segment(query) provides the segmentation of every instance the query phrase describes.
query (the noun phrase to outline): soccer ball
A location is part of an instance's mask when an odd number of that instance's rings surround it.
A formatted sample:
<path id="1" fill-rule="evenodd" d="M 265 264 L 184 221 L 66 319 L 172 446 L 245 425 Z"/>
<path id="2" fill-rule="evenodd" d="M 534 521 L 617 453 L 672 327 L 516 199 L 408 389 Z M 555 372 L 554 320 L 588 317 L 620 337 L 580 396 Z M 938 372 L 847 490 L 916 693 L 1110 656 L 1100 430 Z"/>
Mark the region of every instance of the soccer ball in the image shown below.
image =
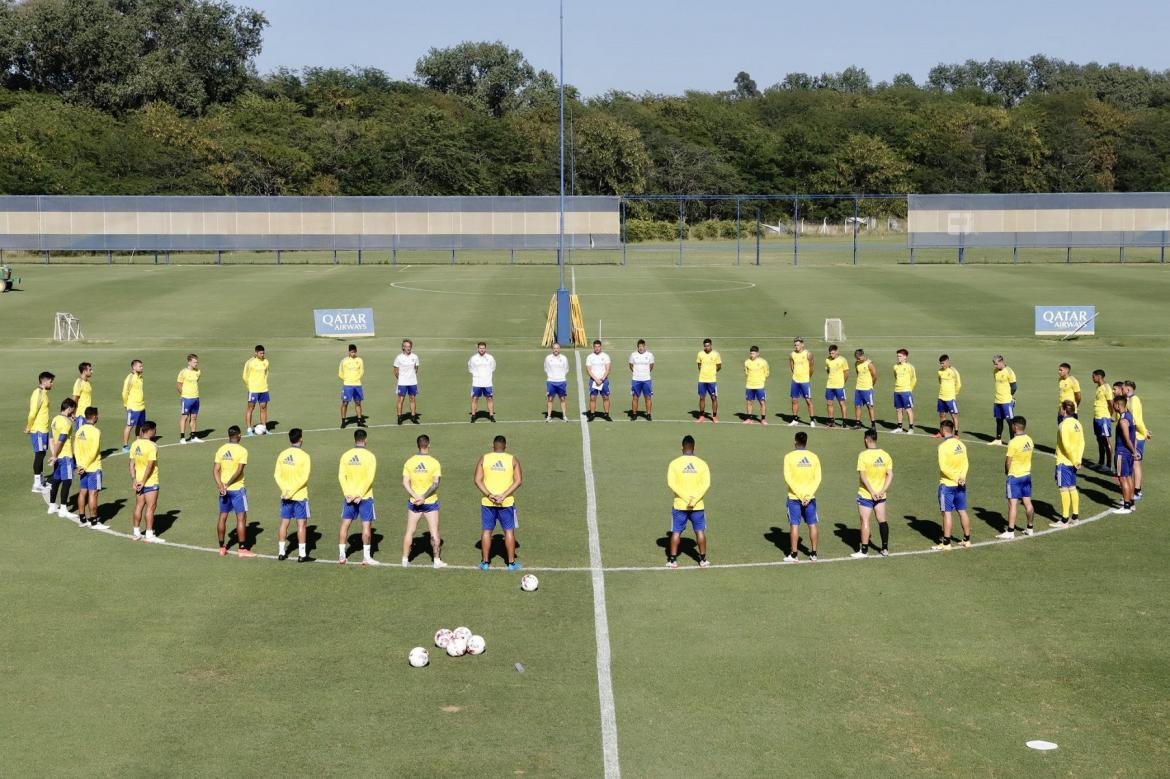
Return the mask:
<path id="1" fill-rule="evenodd" d="M 268 432 L 266 425 L 262 424 L 259 424 L 254 427 L 253 431 L 255 435 L 266 435 Z"/>
<path id="2" fill-rule="evenodd" d="M 429 654 L 426 648 L 420 646 L 412 649 L 408 655 L 408 663 L 415 668 L 421 668 L 429 665 Z"/>
<path id="3" fill-rule="evenodd" d="M 486 648 L 486 643 L 483 637 L 479 635 L 472 635 L 467 641 L 467 653 L 471 655 L 478 655 L 483 653 Z"/>
<path id="4" fill-rule="evenodd" d="M 441 648 L 446 648 L 452 637 L 452 631 L 446 628 L 442 628 L 435 632 L 434 640 L 435 646 Z"/>
<path id="5" fill-rule="evenodd" d="M 446 647 L 447 654 L 451 657 L 462 657 L 468 650 L 468 643 L 466 639 L 457 637 L 452 637 Z"/>
<path id="6" fill-rule="evenodd" d="M 466 641 L 473 635 L 472 631 L 467 627 L 461 626 L 452 631 L 452 636 L 455 638 L 460 638 Z"/>
<path id="7" fill-rule="evenodd" d="M 536 591 L 539 586 L 539 580 L 534 574 L 525 574 L 520 581 L 520 586 L 523 591 L 529 592 Z"/>

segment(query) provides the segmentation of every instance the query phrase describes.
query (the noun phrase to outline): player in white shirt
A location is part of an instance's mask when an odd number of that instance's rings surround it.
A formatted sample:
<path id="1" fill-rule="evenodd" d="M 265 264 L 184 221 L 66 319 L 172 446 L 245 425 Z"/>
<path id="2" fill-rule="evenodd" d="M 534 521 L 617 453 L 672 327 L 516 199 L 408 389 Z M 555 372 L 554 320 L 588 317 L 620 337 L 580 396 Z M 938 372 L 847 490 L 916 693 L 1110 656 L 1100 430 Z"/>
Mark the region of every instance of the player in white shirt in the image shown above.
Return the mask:
<path id="1" fill-rule="evenodd" d="M 590 380 L 590 402 L 588 416 L 589 421 L 593 421 L 596 414 L 596 406 L 598 394 L 602 397 L 605 420 L 611 421 L 610 412 L 610 396 L 609 377 L 611 369 L 611 360 L 608 354 L 602 351 L 602 344 L 600 340 L 593 340 L 593 351 L 586 359 L 585 364 Z"/>
<path id="2" fill-rule="evenodd" d="M 489 420 L 494 423 L 496 419 L 494 414 L 493 375 L 496 366 L 496 362 L 493 356 L 487 353 L 487 347 L 486 342 L 480 341 L 477 345 L 477 352 L 470 357 L 467 367 L 472 378 L 470 405 L 470 421 L 474 423 L 478 414 L 478 401 L 480 397 L 486 398 L 487 402 Z"/>
<path id="3" fill-rule="evenodd" d="M 546 356 L 543 364 L 546 375 L 546 423 L 552 421 L 552 410 L 554 396 L 559 397 L 562 421 L 567 423 L 566 406 L 568 363 L 567 357 L 561 353 L 561 345 L 555 341 L 552 346 L 552 352 Z"/>
<path id="4" fill-rule="evenodd" d="M 638 412 L 638 399 L 641 395 L 645 400 L 647 421 L 652 421 L 652 381 L 651 376 L 655 363 L 653 354 L 646 349 L 646 342 L 640 338 L 636 346 L 636 351 L 631 353 L 628 362 L 631 373 L 631 409 L 629 413 L 631 421 L 636 421 Z"/>
<path id="5" fill-rule="evenodd" d="M 412 350 L 412 340 L 406 339 L 402 341 L 401 354 L 396 357 L 393 364 L 397 387 L 396 415 L 399 426 L 404 421 L 403 412 L 404 399 L 409 396 L 410 421 L 419 425 L 419 417 L 417 411 L 417 401 L 419 358 Z"/>

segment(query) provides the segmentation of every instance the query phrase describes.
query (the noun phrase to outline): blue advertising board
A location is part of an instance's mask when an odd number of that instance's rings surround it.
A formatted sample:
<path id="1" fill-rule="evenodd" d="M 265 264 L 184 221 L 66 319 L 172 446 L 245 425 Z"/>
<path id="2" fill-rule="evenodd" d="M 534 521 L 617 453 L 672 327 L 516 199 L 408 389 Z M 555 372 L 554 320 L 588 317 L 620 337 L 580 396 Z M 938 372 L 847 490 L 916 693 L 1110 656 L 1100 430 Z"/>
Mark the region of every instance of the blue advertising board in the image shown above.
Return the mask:
<path id="1" fill-rule="evenodd" d="M 1095 335 L 1096 306 L 1035 306 L 1034 330 L 1036 335 Z"/>
<path id="2" fill-rule="evenodd" d="M 373 310 L 369 308 L 359 308 L 355 309 L 314 309 L 315 330 L 317 336 L 342 338 L 357 337 L 371 337 L 375 335 Z"/>

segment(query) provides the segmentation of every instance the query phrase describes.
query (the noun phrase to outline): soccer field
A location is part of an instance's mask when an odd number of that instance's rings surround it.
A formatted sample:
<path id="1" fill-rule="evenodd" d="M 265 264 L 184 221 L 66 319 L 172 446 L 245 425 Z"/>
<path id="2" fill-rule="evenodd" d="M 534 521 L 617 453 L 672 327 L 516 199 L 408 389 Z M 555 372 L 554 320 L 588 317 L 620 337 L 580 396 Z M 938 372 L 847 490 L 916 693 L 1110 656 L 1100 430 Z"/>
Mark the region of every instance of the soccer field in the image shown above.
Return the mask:
<path id="1" fill-rule="evenodd" d="M 1081 526 L 1047 531 L 1058 496 L 1052 478 L 1057 364 L 1070 362 L 1089 403 L 1092 369 L 1137 382 L 1152 431 L 1170 412 L 1165 363 L 1170 340 L 1170 276 L 1162 265 L 578 268 L 574 273 L 590 340 L 599 334 L 615 365 L 613 420 L 582 424 L 582 354 L 569 354 L 569 424 L 545 424 L 541 334 L 557 268 L 513 266 L 23 267 L 24 291 L 0 296 L 0 456 L 6 550 L 0 570 L 0 762 L 4 775 L 452 774 L 597 776 L 616 764 L 625 775 L 1166 775 L 1170 708 L 1168 575 L 1160 522 L 1168 509 L 1159 435 L 1147 451 L 1145 498 L 1130 517 L 1109 513 L 1118 492 L 1108 478 L 1082 470 Z M 786 360 L 793 336 L 805 336 L 818 361 L 813 393 L 823 414 L 823 319 L 844 319 L 843 353 L 863 346 L 879 367 L 878 420 L 892 422 L 889 366 L 902 346 L 918 369 L 918 421 L 934 427 L 934 366 L 944 351 L 962 374 L 963 437 L 970 449 L 973 549 L 928 554 L 939 535 L 935 439 L 881 435 L 897 466 L 889 504 L 892 557 L 848 560 L 858 541 L 855 463 L 862 432 L 804 428 L 822 461 L 820 563 L 781 564 L 788 543 L 780 460 L 791 449 Z M 78 361 L 90 360 L 106 450 L 121 437 L 120 387 L 132 357 L 145 361 L 147 416 L 159 424 L 162 546 L 128 541 L 133 500 L 123 454 L 107 456 L 103 514 L 114 533 L 92 532 L 53 516 L 29 486 L 31 453 L 21 430 L 38 371 L 56 373 L 52 408 L 70 392 Z M 371 450 L 378 456 L 375 569 L 334 563 L 340 501 L 335 465 L 353 436 L 338 428 L 338 367 L 346 343 L 312 337 L 313 307 L 374 307 L 378 338 L 361 340 Z M 257 342 L 271 361 L 273 435 L 246 439 L 251 532 L 260 560 L 215 555 L 216 494 L 210 461 L 229 424 L 243 424 L 242 367 Z M 473 467 L 498 433 L 523 464 L 518 558 L 541 578 L 537 593 L 521 592 L 518 573 L 477 570 L 479 526 Z M 991 356 L 1002 352 L 1019 377 L 1018 407 L 1042 451 L 1034 462 L 1039 536 L 995 541 L 1004 524 L 1003 449 L 985 445 L 993 430 Z M 670 505 L 664 470 L 689 432 L 714 475 L 707 501 L 711 568 L 700 570 L 685 539 L 678 571 L 663 568 Z M 433 571 L 421 541 L 411 568 L 398 567 L 404 513 L 400 469 L 423 431 L 443 466 L 442 527 L 449 570 Z M 304 428 L 313 463 L 311 540 L 318 563 L 276 562 L 278 496 L 271 470 L 292 426 Z M 1033 304 L 1096 304 L 1098 335 L 1063 342 L 1031 336 Z M 482 338 L 496 358 L 497 423 L 467 424 L 467 359 Z M 200 356 L 204 445 L 179 446 L 175 378 L 190 351 Z M 695 354 L 706 336 L 723 355 L 721 424 L 694 424 Z M 391 362 L 407 336 L 420 356 L 420 425 L 395 425 Z M 656 355 L 654 421 L 629 423 L 626 358 L 640 337 Z M 742 361 L 753 343 L 771 363 L 769 427 L 742 426 Z M 467 624 L 488 641 L 485 655 L 451 659 L 432 645 L 435 629 Z M 53 312 L 79 315 L 87 342 L 50 344 Z M 405 655 L 416 644 L 431 648 L 431 666 L 412 670 Z M 1027 739 L 1056 741 L 1054 752 L 1028 750 Z"/>

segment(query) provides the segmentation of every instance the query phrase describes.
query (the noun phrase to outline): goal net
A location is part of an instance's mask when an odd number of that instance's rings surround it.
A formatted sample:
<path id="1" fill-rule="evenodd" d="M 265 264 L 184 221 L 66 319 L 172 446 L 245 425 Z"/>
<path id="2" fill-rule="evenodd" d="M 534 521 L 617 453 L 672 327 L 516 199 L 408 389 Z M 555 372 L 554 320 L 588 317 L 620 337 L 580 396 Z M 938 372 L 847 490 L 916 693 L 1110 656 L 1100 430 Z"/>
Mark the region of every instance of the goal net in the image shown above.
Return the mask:
<path id="1" fill-rule="evenodd" d="M 55 313 L 54 333 L 53 340 L 58 342 L 75 341 L 79 341 L 83 339 L 80 320 L 71 314 L 62 312 Z"/>
<path id="2" fill-rule="evenodd" d="M 845 335 L 842 320 L 838 318 L 826 318 L 824 321 L 824 340 L 827 342 L 836 342 L 845 340 Z"/>

